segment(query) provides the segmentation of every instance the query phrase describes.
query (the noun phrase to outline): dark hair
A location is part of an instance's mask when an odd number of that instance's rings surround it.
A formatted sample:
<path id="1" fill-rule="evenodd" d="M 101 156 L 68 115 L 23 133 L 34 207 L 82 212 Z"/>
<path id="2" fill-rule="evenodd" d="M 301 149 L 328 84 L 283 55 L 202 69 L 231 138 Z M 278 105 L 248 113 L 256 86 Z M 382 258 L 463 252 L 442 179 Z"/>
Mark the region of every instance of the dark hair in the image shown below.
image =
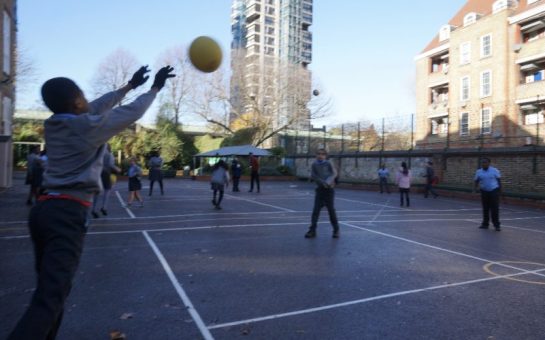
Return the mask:
<path id="1" fill-rule="evenodd" d="M 218 168 L 222 167 L 226 170 L 228 170 L 228 166 L 224 160 L 222 160 L 218 161 L 215 165 L 214 163 L 213 170 L 217 170 Z"/>
<path id="2" fill-rule="evenodd" d="M 401 165 L 402 169 L 403 168 L 402 172 L 404 175 L 408 175 L 409 172 L 406 162 L 402 162 Z"/>
<path id="3" fill-rule="evenodd" d="M 82 92 L 75 82 L 67 78 L 62 77 L 58 77 L 47 80 L 42 86 L 41 93 L 45 105 L 54 113 L 69 113 L 73 108 L 74 102 L 78 96 L 82 95 Z"/>
<path id="4" fill-rule="evenodd" d="M 490 159 L 491 158 L 486 157 L 482 157 L 481 160 L 481 162 L 486 160 L 489 164 L 491 162 Z"/>

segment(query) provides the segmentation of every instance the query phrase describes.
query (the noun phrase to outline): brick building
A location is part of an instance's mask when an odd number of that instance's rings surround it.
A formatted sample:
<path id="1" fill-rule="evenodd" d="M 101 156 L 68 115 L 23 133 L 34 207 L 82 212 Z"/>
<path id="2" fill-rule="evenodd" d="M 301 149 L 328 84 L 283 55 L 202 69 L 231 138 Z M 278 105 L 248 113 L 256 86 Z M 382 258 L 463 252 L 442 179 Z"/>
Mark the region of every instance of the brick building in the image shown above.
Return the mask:
<path id="1" fill-rule="evenodd" d="M 0 0 L 0 8 L 2 12 L 0 15 L 0 35 L 2 40 L 0 44 L 0 49 L 2 57 L 0 61 L 1 74 L 0 77 L 0 188 L 5 187 L 10 187 L 12 182 L 13 161 L 12 150 L 12 120 L 14 108 L 15 96 L 15 57 L 16 35 L 16 0 Z"/>
<path id="2" fill-rule="evenodd" d="M 469 0 L 447 24 L 441 27 L 438 33 L 415 60 L 417 69 L 416 82 L 416 148 L 436 149 L 448 147 L 459 148 L 492 147 L 510 147 L 526 145 L 543 145 L 545 131 L 543 110 L 545 106 L 545 0 Z"/>

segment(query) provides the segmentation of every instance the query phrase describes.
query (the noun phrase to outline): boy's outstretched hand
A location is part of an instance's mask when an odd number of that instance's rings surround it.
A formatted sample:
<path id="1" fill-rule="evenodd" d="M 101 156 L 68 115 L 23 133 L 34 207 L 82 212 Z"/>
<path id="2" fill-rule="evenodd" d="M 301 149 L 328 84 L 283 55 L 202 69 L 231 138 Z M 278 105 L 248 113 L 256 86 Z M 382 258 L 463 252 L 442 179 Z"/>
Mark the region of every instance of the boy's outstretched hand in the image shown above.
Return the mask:
<path id="1" fill-rule="evenodd" d="M 134 89 L 143 84 L 148 80 L 149 76 L 145 76 L 146 73 L 150 72 L 147 65 L 146 66 L 142 66 L 137 72 L 135 72 L 131 79 L 128 83 L 131 85 L 132 89 Z"/>
<path id="2" fill-rule="evenodd" d="M 174 69 L 173 67 L 169 66 L 165 66 L 158 71 L 155 77 L 154 84 L 153 82 L 152 88 L 157 88 L 157 90 L 161 90 L 164 86 L 167 79 L 170 78 L 175 77 L 175 74 L 171 74 L 171 73 Z"/>

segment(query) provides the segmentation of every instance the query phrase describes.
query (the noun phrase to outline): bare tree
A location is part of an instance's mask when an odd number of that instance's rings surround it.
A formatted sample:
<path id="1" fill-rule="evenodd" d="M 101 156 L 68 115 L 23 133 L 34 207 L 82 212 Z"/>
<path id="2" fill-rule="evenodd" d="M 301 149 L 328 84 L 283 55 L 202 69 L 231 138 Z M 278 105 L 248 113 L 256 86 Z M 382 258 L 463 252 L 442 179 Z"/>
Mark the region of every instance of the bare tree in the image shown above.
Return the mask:
<path id="1" fill-rule="evenodd" d="M 212 78 L 203 90 L 198 102 L 198 113 L 208 122 L 214 124 L 231 133 L 241 129 L 253 129 L 252 144 L 259 146 L 282 131 L 288 129 L 308 129 L 311 119 L 322 117 L 331 111 L 331 101 L 325 96 L 313 96 L 311 92 L 311 79 L 310 72 L 298 64 L 287 64 L 283 65 L 272 59 L 261 69 L 255 69 L 257 63 L 252 64 L 242 53 L 233 53 L 231 67 L 233 73 L 230 84 L 231 91 L 227 91 L 227 82 L 219 73 L 217 77 Z"/>
<path id="2" fill-rule="evenodd" d="M 92 81 L 92 88 L 95 96 L 99 96 L 108 92 L 114 91 L 127 84 L 133 74 L 141 65 L 131 53 L 125 49 L 119 48 L 106 57 L 98 66 Z M 131 100 L 137 96 L 140 93 L 136 91 L 123 99 L 119 104 L 120 105 Z"/>
<path id="3" fill-rule="evenodd" d="M 179 124 L 183 110 L 189 111 L 189 107 L 193 100 L 195 94 L 194 87 L 195 72 L 189 60 L 184 48 L 180 47 L 175 47 L 164 52 L 160 58 L 160 65 L 170 65 L 175 68 L 176 77 L 166 83 L 165 88 L 161 94 L 160 101 L 162 114 L 172 120 L 177 128 Z"/>

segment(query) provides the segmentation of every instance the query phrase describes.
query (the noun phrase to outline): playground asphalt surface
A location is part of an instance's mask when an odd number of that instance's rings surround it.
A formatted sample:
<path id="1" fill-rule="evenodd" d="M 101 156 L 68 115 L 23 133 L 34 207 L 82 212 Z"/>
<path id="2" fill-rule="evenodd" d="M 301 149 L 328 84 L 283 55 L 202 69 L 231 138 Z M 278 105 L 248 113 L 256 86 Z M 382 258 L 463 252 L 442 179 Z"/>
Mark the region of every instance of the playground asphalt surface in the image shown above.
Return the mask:
<path id="1" fill-rule="evenodd" d="M 110 339 L 110 332 L 124 333 L 128 339 L 545 339 L 545 213 L 540 210 L 501 204 L 502 231 L 478 229 L 481 219 L 480 202 L 440 198 L 434 199 L 411 194 L 411 208 L 399 207 L 399 195 L 337 188 L 335 203 L 341 225 L 340 239 L 332 239 L 327 211 L 323 208 L 315 239 L 305 239 L 314 199 L 313 184 L 305 182 L 264 182 L 259 193 L 248 193 L 248 183 L 241 182 L 241 192 L 234 193 L 227 189 L 221 211 L 213 209 L 209 183 L 174 179 L 165 181 L 165 196 L 159 195 L 158 189 L 149 197 L 144 179 L 144 207 L 123 207 L 127 194 L 127 182 L 117 182 L 111 197 L 107 216 L 91 220 L 79 269 L 66 305 L 58 339 Z M 25 205 L 27 189 L 21 178 L 16 178 L 14 187 L 0 194 L 0 339 L 7 337 L 28 304 L 34 288 L 33 252 L 26 225 L 28 209 Z"/>

